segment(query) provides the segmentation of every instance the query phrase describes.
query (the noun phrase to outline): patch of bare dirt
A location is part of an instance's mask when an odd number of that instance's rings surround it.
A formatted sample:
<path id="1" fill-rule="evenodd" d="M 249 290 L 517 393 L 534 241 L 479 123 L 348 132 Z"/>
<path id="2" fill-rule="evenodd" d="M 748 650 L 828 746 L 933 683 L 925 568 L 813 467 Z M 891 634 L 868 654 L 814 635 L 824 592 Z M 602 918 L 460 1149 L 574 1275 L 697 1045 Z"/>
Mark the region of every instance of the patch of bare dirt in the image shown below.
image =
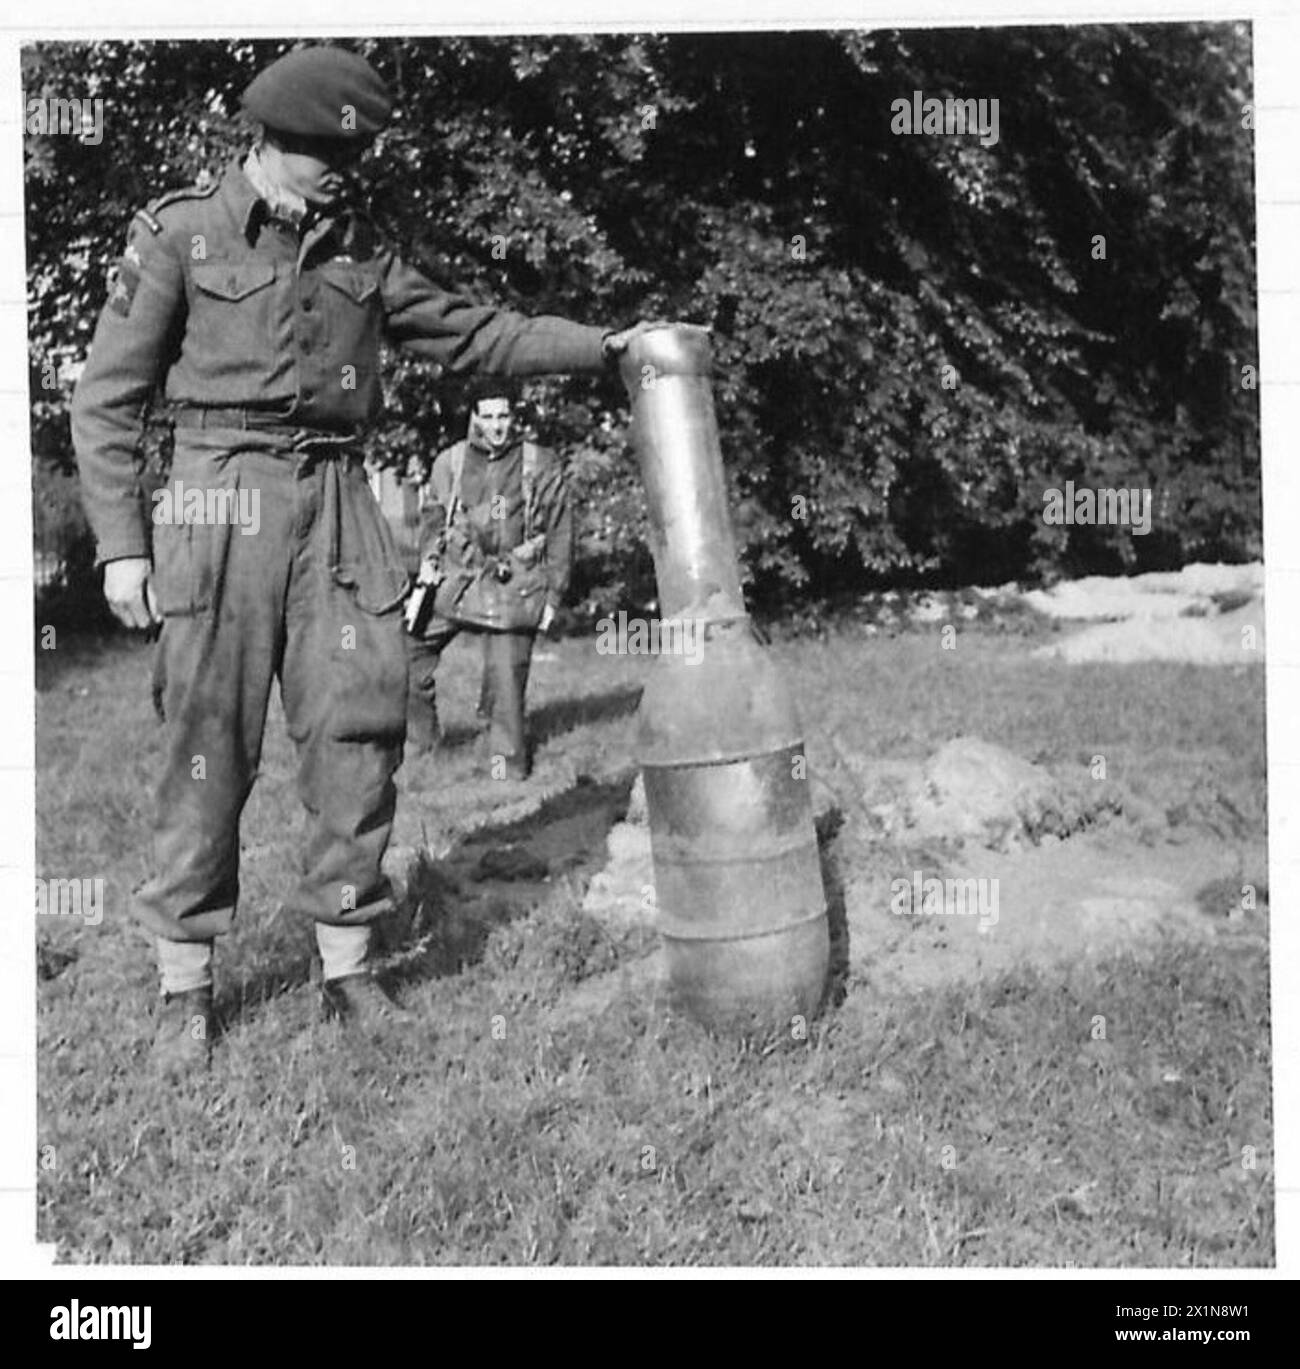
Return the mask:
<path id="1" fill-rule="evenodd" d="M 1023 964 L 1043 966 L 1155 945 L 1167 937 L 1239 939 L 1266 936 L 1266 882 L 1263 843 L 1252 849 L 1211 842 L 1145 844 L 1107 831 L 1005 852 L 974 848 L 937 860 L 926 850 L 898 851 L 893 859 L 844 877 L 850 965 L 854 974 L 893 988 L 930 988 L 958 979 L 994 975 Z M 941 880 L 944 893 L 929 903 L 914 896 L 918 881 Z"/>

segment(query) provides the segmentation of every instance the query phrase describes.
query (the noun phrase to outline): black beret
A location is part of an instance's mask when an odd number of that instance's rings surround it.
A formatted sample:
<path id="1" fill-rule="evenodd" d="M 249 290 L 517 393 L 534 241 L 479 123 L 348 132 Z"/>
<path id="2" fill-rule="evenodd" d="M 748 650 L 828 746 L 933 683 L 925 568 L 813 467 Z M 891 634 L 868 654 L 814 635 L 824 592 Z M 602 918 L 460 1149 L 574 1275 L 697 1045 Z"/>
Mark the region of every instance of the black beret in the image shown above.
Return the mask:
<path id="1" fill-rule="evenodd" d="M 243 105 L 251 116 L 269 128 L 306 137 L 369 141 L 383 128 L 392 113 L 393 99 L 381 77 L 363 57 L 339 47 L 319 45 L 297 49 L 276 60 L 251 82 L 243 94 Z"/>

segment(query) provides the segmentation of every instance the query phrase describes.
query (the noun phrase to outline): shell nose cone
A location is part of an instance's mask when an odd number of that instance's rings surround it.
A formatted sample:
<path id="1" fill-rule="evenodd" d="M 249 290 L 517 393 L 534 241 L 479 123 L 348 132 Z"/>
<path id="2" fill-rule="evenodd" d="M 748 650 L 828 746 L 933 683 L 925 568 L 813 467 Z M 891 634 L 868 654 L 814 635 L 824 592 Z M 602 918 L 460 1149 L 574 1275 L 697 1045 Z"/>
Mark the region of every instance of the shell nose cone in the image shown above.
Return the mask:
<path id="1" fill-rule="evenodd" d="M 644 367 L 651 366 L 657 374 L 709 377 L 713 371 L 709 329 L 695 325 L 676 324 L 652 329 L 634 338 L 624 354 L 621 363 L 622 376 L 629 389 L 641 387 Z"/>

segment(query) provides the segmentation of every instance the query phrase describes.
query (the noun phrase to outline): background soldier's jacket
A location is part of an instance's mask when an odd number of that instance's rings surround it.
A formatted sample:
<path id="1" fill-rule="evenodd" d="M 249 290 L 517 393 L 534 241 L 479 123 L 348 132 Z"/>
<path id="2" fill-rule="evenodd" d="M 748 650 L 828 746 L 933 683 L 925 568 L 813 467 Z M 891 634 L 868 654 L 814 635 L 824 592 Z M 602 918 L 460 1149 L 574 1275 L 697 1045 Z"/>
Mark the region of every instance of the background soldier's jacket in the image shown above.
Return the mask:
<path id="1" fill-rule="evenodd" d="M 379 341 L 385 336 L 453 373 L 526 374 L 602 371 L 602 330 L 550 316 L 532 318 L 449 294 L 400 258 L 363 216 L 350 210 L 319 220 L 303 233 L 273 218 L 240 167 L 232 164 L 215 186 L 166 195 L 136 216 L 72 404 L 72 428 L 86 505 L 103 561 L 150 554 L 149 521 L 138 455 L 144 411 L 159 383 L 171 404 L 285 410 L 287 426 L 353 431 L 370 419 L 380 406 Z"/>
<path id="2" fill-rule="evenodd" d="M 524 444 L 520 440 L 495 460 L 467 440 L 456 519 L 452 535 L 444 545 L 447 507 L 451 499 L 453 457 L 460 443 L 441 451 L 432 464 L 429 480 L 422 493 L 420 557 L 471 568 L 481 566 L 486 558 L 504 556 L 524 542 L 526 535 L 545 537 L 545 560 L 541 563 L 547 578 L 547 603 L 558 610 L 568 586 L 572 559 L 572 518 L 564 466 L 551 450 L 537 447 L 531 527 L 525 528 L 522 469 Z M 498 516 L 493 516 L 494 501 L 499 499 Z"/>

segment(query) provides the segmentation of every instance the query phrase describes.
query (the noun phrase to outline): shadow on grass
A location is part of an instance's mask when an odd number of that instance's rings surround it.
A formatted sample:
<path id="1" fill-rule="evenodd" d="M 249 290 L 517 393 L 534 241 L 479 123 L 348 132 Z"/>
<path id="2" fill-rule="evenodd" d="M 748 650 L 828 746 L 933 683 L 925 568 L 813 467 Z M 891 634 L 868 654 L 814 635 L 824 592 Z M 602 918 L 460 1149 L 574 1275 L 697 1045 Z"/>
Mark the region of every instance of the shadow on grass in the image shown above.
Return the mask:
<path id="1" fill-rule="evenodd" d="M 406 893 L 391 919 L 381 927 L 378 950 L 396 961 L 388 975 L 397 985 L 453 975 L 480 961 L 493 929 L 531 912 L 575 879 L 584 887 L 607 860 L 606 838 L 611 827 L 626 815 L 634 774 L 630 772 L 602 783 L 582 775 L 574 786 L 548 799 L 533 814 L 474 830 L 440 860 L 432 860 L 426 850 L 418 853 L 408 869 Z"/>
<path id="2" fill-rule="evenodd" d="M 131 634 L 109 622 L 96 630 L 77 625 L 54 624 L 52 637 L 42 638 L 42 625 L 39 619 L 34 663 L 35 689 L 38 694 L 59 688 L 68 676 L 80 683 L 82 694 L 90 691 L 84 676 L 117 658 L 153 651 L 153 637 L 140 633 Z"/>
<path id="3" fill-rule="evenodd" d="M 531 716 L 531 728 L 535 742 L 539 745 L 558 735 L 571 731 L 581 726 L 601 723 L 623 717 L 635 711 L 640 702 L 642 687 L 638 686 L 624 686 L 601 693 L 553 701 L 542 706 Z"/>
<path id="4" fill-rule="evenodd" d="M 480 960 L 493 929 L 529 913 L 578 879 L 583 888 L 607 861 L 606 838 L 610 828 L 626 814 L 635 772 L 601 783 L 582 775 L 573 787 L 553 796 L 528 816 L 477 828 L 440 860 L 433 861 L 425 850 L 418 853 L 408 869 L 406 890 L 392 914 L 376 923 L 372 956 L 383 964 L 382 979 L 395 986 L 457 974 Z M 316 975 L 310 948 L 276 957 L 217 993 L 214 1006 L 220 1035 L 256 1015 L 266 1003 L 309 984 Z M 64 968 L 51 963 L 51 975 Z"/>
<path id="5" fill-rule="evenodd" d="M 826 1011 L 838 1008 L 846 998 L 849 973 L 849 931 L 846 911 L 844 887 L 835 840 L 846 821 L 841 809 L 836 805 L 817 816 L 816 827 L 822 880 L 826 896 L 830 952 L 828 975 L 824 1005 Z"/>
<path id="6" fill-rule="evenodd" d="M 593 725 L 617 719 L 635 711 L 641 698 L 641 686 L 628 686 L 602 693 L 552 701 L 531 712 L 528 718 L 530 745 L 537 746 L 584 725 Z M 489 719 L 481 713 L 473 723 L 453 723 L 443 726 L 440 745 L 447 750 L 457 750 L 472 744 L 487 734 Z"/>
<path id="7" fill-rule="evenodd" d="M 443 726 L 440 735 L 439 745 L 446 750 L 455 750 L 472 744 L 487 732 L 488 724 L 486 720 L 478 720 L 473 723 L 457 723 Z"/>

